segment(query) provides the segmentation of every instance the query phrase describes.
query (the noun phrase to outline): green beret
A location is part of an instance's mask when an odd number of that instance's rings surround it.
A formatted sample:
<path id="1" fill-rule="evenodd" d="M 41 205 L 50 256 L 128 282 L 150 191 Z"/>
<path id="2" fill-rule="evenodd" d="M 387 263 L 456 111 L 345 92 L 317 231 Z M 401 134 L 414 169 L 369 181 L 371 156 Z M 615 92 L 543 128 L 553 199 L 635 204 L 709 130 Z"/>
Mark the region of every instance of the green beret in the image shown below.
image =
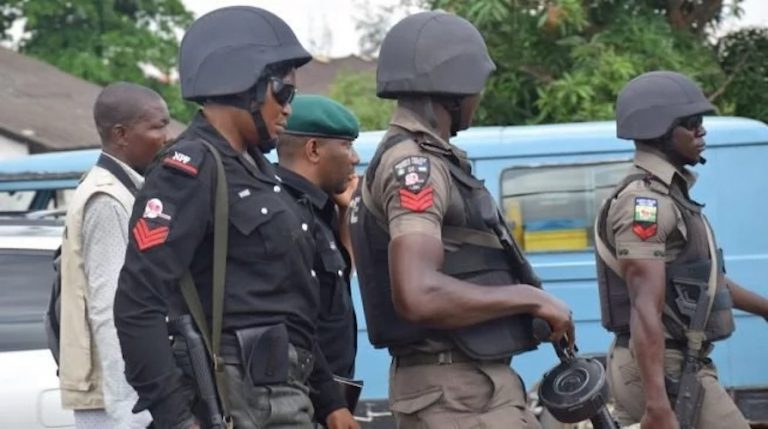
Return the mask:
<path id="1" fill-rule="evenodd" d="M 339 103 L 327 97 L 318 95 L 298 94 L 291 103 L 292 113 L 288 120 L 285 133 L 295 135 L 302 135 L 353 140 L 359 136 L 359 122 L 351 111 Z"/>

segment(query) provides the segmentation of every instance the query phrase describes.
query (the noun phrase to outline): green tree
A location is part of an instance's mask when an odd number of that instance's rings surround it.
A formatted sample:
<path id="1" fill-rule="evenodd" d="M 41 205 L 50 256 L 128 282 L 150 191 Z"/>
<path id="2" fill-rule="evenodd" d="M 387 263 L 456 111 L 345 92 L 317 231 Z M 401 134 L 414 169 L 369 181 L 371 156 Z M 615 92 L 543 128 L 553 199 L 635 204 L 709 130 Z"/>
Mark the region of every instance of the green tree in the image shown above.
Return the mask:
<path id="1" fill-rule="evenodd" d="M 736 69 L 745 50 L 755 52 L 766 47 L 750 37 L 751 42 L 716 49 L 711 41 L 719 23 L 728 15 L 739 16 L 741 0 L 735 0 L 726 6 L 722 0 L 474 0 L 423 0 L 418 4 L 425 9 L 443 9 L 463 16 L 475 24 L 484 36 L 497 69 L 489 80 L 475 123 L 487 125 L 541 123 L 611 119 L 617 93 L 628 80 L 646 71 L 664 69 L 683 72 L 697 80 L 723 113 L 755 116 L 755 106 L 750 111 L 744 106 L 751 99 L 737 90 L 757 83 L 761 63 L 755 62 L 750 77 L 738 80 L 728 77 L 733 71 L 741 76 L 746 68 Z M 378 25 L 373 27 L 379 34 L 381 20 L 374 15 L 367 18 Z M 755 60 L 763 57 L 752 52 L 748 57 Z M 414 0 L 403 0 L 405 5 L 412 7 Z"/>
<path id="2" fill-rule="evenodd" d="M 174 117 L 181 120 L 188 120 L 196 108 L 180 99 L 178 87 L 147 76 L 147 70 L 153 70 L 166 77 L 171 76 L 175 68 L 178 49 L 177 33 L 191 24 L 192 16 L 185 8 L 181 0 L 5 0 L 0 9 L 0 30 L 7 39 L 9 26 L 19 18 L 24 17 L 24 35 L 19 42 L 19 51 L 41 59 L 63 70 L 90 81 L 103 85 L 119 80 L 131 81 L 152 87 L 164 96 Z"/>
<path id="3" fill-rule="evenodd" d="M 394 107 L 394 101 L 380 99 L 376 97 L 376 85 L 375 72 L 343 72 L 339 73 L 329 89 L 329 96 L 346 106 L 354 112 L 360 122 L 362 130 L 379 130 L 387 127 Z"/>
<path id="4" fill-rule="evenodd" d="M 590 1 L 576 0 L 480 0 L 473 2 L 454 0 L 432 0 L 428 6 L 453 11 L 472 21 L 485 36 L 492 56 L 499 67 L 490 80 L 479 116 L 479 123 L 496 124 L 509 124 L 578 121 L 612 118 L 615 98 L 621 87 L 631 78 L 646 71 L 664 69 L 686 73 L 701 83 L 708 94 L 714 92 L 726 79 L 707 37 L 727 12 L 721 0 L 594 0 Z"/>
<path id="5" fill-rule="evenodd" d="M 721 100 L 721 104 L 731 106 L 733 111 L 741 116 L 756 118 L 768 123 L 768 28 L 749 28 L 729 34 L 720 39 L 717 46 L 718 55 L 722 68 L 728 77 L 721 87 L 711 96 L 717 100 Z"/>

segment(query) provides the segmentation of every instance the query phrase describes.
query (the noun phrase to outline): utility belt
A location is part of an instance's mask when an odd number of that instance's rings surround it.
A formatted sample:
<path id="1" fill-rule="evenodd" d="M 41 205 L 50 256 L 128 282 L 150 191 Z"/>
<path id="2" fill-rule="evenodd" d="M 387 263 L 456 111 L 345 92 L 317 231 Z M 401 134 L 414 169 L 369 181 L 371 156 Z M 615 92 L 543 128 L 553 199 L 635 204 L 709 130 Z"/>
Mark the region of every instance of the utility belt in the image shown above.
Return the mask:
<path id="1" fill-rule="evenodd" d="M 220 354 L 218 359 L 220 364 L 240 365 L 243 369 L 243 373 L 247 380 L 256 386 L 283 384 L 290 382 L 306 383 L 314 367 L 314 354 L 310 351 L 294 345 L 289 342 L 286 326 L 282 324 L 245 328 L 233 331 L 226 331 L 222 333 Z M 180 367 L 185 370 L 184 358 L 189 354 L 186 345 L 186 339 L 182 340 L 183 336 L 174 336 L 174 350 Z"/>
<path id="2" fill-rule="evenodd" d="M 677 350 L 685 353 L 687 346 L 687 340 L 665 339 L 665 348 L 668 349 Z M 629 348 L 630 346 L 630 335 L 627 333 L 621 333 L 616 335 L 615 343 L 616 347 Z M 702 342 L 702 347 L 698 357 L 703 358 L 709 355 L 714 348 L 713 342 L 709 341 Z"/>
<path id="3" fill-rule="evenodd" d="M 511 363 L 512 357 L 488 360 L 480 360 L 471 357 L 457 349 L 434 353 L 426 353 L 418 352 L 401 356 L 394 356 L 393 358 L 395 367 L 406 367 L 426 365 L 448 365 L 458 363 L 468 363 L 472 362 L 479 363 L 497 363 L 507 365 Z"/>

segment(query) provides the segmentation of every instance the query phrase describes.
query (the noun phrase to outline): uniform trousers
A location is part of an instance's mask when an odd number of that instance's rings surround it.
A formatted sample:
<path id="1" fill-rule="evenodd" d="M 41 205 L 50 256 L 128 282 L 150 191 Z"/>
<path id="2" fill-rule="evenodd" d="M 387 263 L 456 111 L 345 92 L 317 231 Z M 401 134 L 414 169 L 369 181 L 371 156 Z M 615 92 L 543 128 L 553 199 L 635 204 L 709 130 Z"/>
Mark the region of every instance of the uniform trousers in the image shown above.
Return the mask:
<path id="1" fill-rule="evenodd" d="M 609 352 L 607 363 L 607 376 L 610 390 L 615 402 L 615 417 L 619 422 L 621 426 L 628 426 L 639 422 L 644 414 L 645 404 L 645 394 L 640 376 L 640 372 L 632 350 L 626 347 L 616 345 L 614 341 Z M 697 429 L 748 429 L 750 426 L 725 389 L 719 383 L 715 366 L 707 358 L 707 363 L 703 366 L 697 375 L 704 390 L 704 400 L 698 420 Z M 667 377 L 678 378 L 681 372 L 684 357 L 681 350 L 667 349 L 665 353 L 665 370 Z"/>
<path id="2" fill-rule="evenodd" d="M 504 362 L 468 362 L 445 364 L 431 364 L 407 366 L 399 366 L 395 357 L 390 370 L 390 390 L 389 395 L 390 407 L 399 429 L 536 429 L 541 428 L 536 418 L 527 408 L 525 391 L 521 378 Z"/>
<path id="3" fill-rule="evenodd" d="M 313 418 L 313 410 L 306 381 L 312 368 L 299 364 L 296 349 L 292 345 L 289 350 L 289 376 L 286 383 L 271 385 L 255 386 L 246 376 L 240 363 L 227 363 L 224 367 L 231 410 L 230 413 L 236 429 L 314 429 Z"/>

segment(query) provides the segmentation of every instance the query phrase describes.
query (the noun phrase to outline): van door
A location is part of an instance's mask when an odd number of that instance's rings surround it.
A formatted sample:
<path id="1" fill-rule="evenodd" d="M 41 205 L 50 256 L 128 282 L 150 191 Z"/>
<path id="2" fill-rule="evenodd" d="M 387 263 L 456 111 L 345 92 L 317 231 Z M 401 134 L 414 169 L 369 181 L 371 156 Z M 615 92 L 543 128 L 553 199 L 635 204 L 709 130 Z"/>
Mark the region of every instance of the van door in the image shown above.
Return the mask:
<path id="1" fill-rule="evenodd" d="M 526 253 L 543 283 L 544 288 L 566 302 L 573 311 L 576 324 L 578 345 L 582 354 L 606 354 L 612 337 L 601 326 L 593 244 L 593 231 L 594 219 L 603 201 L 631 167 L 631 152 L 607 154 L 545 156 L 533 158 L 482 159 L 475 162 L 475 170 L 496 198 L 516 239 Z M 544 372 L 556 363 L 556 356 L 549 346 L 514 358 L 513 366 L 529 387 L 540 378 Z"/>

